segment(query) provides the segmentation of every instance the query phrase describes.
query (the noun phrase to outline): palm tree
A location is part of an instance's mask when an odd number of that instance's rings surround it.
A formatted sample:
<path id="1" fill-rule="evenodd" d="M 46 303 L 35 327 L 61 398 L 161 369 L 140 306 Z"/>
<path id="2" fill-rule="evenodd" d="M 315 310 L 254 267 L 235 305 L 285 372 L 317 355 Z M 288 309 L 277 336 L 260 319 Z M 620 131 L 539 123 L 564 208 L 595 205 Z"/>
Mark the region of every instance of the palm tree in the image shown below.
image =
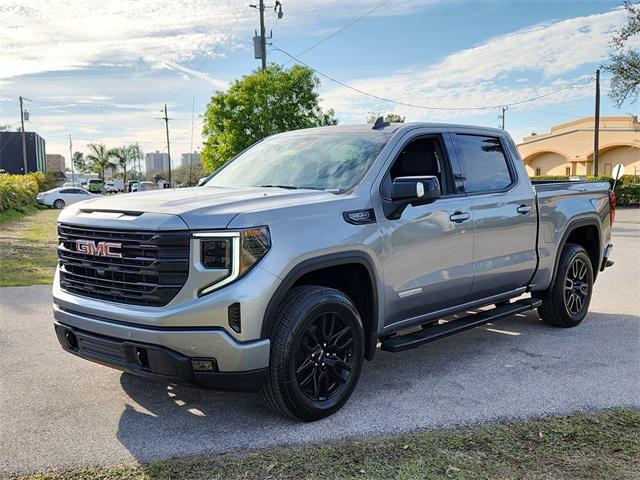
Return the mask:
<path id="1" fill-rule="evenodd" d="M 117 160 L 117 166 L 121 167 L 123 171 L 123 180 L 125 192 L 127 187 L 127 165 L 129 161 L 133 158 L 133 152 L 131 146 L 124 146 L 119 148 L 115 148 L 110 151 L 111 156 Z"/>
<path id="2" fill-rule="evenodd" d="M 103 189 L 104 191 L 105 173 L 105 169 L 115 166 L 112 160 L 112 152 L 102 143 L 99 144 L 89 143 L 88 148 L 91 153 L 85 157 L 87 162 L 91 167 L 92 170 L 100 174 L 100 177 L 103 183 Z"/>

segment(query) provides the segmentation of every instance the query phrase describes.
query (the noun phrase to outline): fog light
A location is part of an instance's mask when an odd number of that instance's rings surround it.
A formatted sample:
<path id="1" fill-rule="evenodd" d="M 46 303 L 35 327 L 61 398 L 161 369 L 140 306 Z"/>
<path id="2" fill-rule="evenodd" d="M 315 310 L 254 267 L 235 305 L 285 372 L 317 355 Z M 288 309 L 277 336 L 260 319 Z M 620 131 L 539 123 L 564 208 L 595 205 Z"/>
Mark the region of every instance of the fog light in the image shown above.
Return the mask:
<path id="1" fill-rule="evenodd" d="M 211 360 L 191 360 L 192 367 L 194 371 L 213 371 L 214 369 L 214 362 Z"/>

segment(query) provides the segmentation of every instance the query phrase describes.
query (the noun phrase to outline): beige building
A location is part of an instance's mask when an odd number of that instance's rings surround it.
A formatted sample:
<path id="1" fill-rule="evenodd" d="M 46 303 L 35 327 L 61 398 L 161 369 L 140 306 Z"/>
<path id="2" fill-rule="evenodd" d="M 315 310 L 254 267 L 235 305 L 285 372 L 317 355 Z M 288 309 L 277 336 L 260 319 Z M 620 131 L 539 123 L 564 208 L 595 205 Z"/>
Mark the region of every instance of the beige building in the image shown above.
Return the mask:
<path id="1" fill-rule="evenodd" d="M 533 134 L 525 138 L 518 148 L 530 176 L 551 175 L 593 175 L 594 131 L 594 117 L 586 117 L 581 119 L 555 126 L 547 133 Z M 613 166 L 621 162 L 625 167 L 625 174 L 640 175 L 640 124 L 636 116 L 605 116 L 600 118 L 599 157 L 599 175 L 610 175 Z"/>
<path id="2" fill-rule="evenodd" d="M 57 154 L 46 154 L 47 171 L 54 172 L 65 172 L 65 159 L 63 155 Z"/>

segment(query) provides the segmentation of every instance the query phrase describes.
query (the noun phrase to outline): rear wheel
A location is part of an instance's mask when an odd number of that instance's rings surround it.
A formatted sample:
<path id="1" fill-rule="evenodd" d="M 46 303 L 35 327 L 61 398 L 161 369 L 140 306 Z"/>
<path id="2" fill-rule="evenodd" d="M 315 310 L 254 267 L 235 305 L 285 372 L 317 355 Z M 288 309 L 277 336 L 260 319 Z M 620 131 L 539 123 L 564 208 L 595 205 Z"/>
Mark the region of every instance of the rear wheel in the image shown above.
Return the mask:
<path id="1" fill-rule="evenodd" d="M 65 201 L 61 199 L 54 200 L 53 207 L 57 209 L 61 209 L 65 207 Z"/>
<path id="2" fill-rule="evenodd" d="M 582 246 L 575 244 L 566 244 L 562 252 L 556 277 L 552 286 L 540 298 L 544 301 L 538 309 L 539 315 L 544 322 L 553 326 L 567 328 L 577 326 L 587 314 L 593 288 L 594 279 L 591 261 L 586 251 Z"/>
<path id="3" fill-rule="evenodd" d="M 315 286 L 304 286 L 292 290 L 283 302 L 271 336 L 271 357 L 268 377 L 260 392 L 263 401 L 274 412 L 306 421 L 313 421 L 329 416 L 341 408 L 350 397 L 358 381 L 364 358 L 364 336 L 362 322 L 357 310 L 351 301 L 344 293 L 331 288 Z"/>

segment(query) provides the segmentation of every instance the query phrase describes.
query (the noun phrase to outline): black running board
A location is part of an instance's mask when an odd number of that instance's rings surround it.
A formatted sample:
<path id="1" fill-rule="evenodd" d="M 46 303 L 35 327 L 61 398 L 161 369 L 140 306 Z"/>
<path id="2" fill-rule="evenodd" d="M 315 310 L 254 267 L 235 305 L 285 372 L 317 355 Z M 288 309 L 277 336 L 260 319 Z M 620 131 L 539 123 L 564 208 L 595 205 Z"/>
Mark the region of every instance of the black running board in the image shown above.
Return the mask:
<path id="1" fill-rule="evenodd" d="M 382 341 L 381 350 L 392 352 L 398 352 L 418 347 L 419 346 L 487 323 L 499 320 L 520 313 L 537 308 L 542 303 L 539 299 L 527 298 L 511 303 L 505 305 L 499 306 L 487 311 L 483 311 L 450 321 L 446 323 L 416 331 L 403 335 L 392 336 Z"/>

